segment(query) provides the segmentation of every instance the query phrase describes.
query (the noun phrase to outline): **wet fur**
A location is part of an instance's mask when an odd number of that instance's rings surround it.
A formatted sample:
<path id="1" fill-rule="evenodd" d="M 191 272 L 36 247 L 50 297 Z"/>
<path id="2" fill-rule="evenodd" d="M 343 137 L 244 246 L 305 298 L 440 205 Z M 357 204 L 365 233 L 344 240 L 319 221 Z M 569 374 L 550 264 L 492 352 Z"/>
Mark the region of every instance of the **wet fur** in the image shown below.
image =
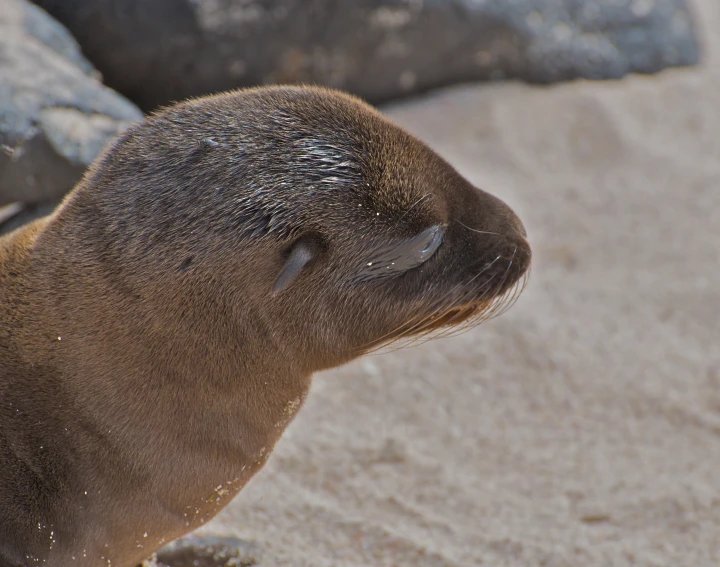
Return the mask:
<path id="1" fill-rule="evenodd" d="M 246 90 L 185 102 L 159 112 L 129 130 L 111 145 L 54 214 L 0 238 L 0 567 L 43 564 L 131 567 L 162 545 L 213 518 L 261 466 L 304 399 L 312 372 L 335 366 L 390 341 L 469 320 L 474 314 L 492 311 L 494 298 L 515 292 L 529 265 L 530 251 L 517 218 L 504 203 L 472 186 L 431 150 L 354 97 L 319 88 L 284 87 Z M 442 243 L 429 261 L 391 277 L 357 278 L 369 261 L 387 257 L 389 242 L 405 243 L 435 224 L 444 228 Z"/>

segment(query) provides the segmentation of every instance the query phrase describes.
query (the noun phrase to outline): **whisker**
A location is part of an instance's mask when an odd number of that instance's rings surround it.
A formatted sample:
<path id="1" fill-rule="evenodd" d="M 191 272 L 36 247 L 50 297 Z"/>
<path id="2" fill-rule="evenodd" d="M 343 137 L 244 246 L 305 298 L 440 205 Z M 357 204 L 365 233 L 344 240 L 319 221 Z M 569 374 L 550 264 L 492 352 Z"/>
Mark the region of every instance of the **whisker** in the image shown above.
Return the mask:
<path id="1" fill-rule="evenodd" d="M 427 193 L 421 197 L 402 214 L 398 221 L 399 222 L 408 214 L 412 211 L 412 209 L 428 197 L 431 196 L 431 193 Z"/>
<path id="2" fill-rule="evenodd" d="M 457 300 L 452 306 L 448 307 L 444 305 L 445 298 L 454 293 L 458 288 L 470 285 L 476 279 L 491 267 L 502 256 L 498 256 L 486 266 L 468 282 L 456 284 L 453 288 L 446 293 L 444 297 L 435 302 L 437 306 L 429 315 L 418 315 L 415 319 L 408 323 L 402 323 L 384 335 L 365 344 L 357 347 L 356 351 L 367 353 L 375 351 L 383 347 L 385 339 L 396 341 L 414 332 L 416 327 L 420 326 L 420 329 L 433 323 L 439 317 L 435 317 L 438 313 L 451 311 L 458 304 Z M 462 300 L 466 299 L 469 295 L 473 293 L 473 290 L 468 290 Z M 369 346 L 374 344 L 380 345 L 376 347 Z M 372 349 L 366 352 L 366 349 L 370 347 Z M 403 327 L 407 327 L 404 330 L 400 331 Z M 431 317 L 434 320 L 428 322 Z M 392 337 L 399 332 L 399 335 Z"/>
<path id="3" fill-rule="evenodd" d="M 483 231 L 476 229 L 474 229 L 457 220 L 456 222 L 465 228 L 473 232 L 480 234 L 485 234 L 494 235 L 502 237 L 504 237 L 499 233 L 487 231 Z"/>
<path id="4" fill-rule="evenodd" d="M 512 277 L 518 279 L 507 289 L 493 298 L 494 290 L 501 290 L 513 272 L 518 248 L 516 247 L 498 283 L 497 274 L 493 275 L 478 288 L 470 285 L 490 269 L 502 256 L 498 256 L 467 281 L 456 284 L 439 299 L 435 301 L 431 310 L 399 325 L 382 337 L 369 342 L 358 350 L 365 354 L 385 354 L 406 348 L 417 347 L 431 340 L 458 336 L 504 313 L 514 305 L 529 281 L 529 269 Z M 461 288 L 469 288 L 457 298 L 450 299 Z"/>
<path id="5" fill-rule="evenodd" d="M 423 329 L 430 327 L 437 323 L 437 317 L 431 320 L 428 320 L 426 324 L 420 327 L 420 333 L 414 342 L 424 339 L 423 343 L 435 338 L 443 338 L 454 332 L 453 323 L 453 318 L 449 319 L 442 328 L 431 329 L 426 333 L 422 333 Z M 448 306 L 443 309 L 444 314 L 439 317 L 440 318 L 456 309 L 464 303 L 472 295 L 476 294 L 478 289 L 472 289 L 467 291 L 464 295 Z M 482 285 L 487 288 L 480 299 L 490 291 L 490 283 L 494 277 L 493 275 L 489 280 Z M 481 274 L 476 274 L 469 282 L 473 281 Z M 464 314 L 462 311 L 455 316 L 460 317 Z M 468 309 L 473 309 L 473 306 L 468 306 Z M 488 266 L 483 272 L 490 267 Z"/>
<path id="6" fill-rule="evenodd" d="M 490 268 L 501 256 L 497 256 L 496 258 L 481 270 L 467 282 L 454 286 L 440 301 L 441 307 L 429 315 L 417 329 L 413 329 L 411 332 L 416 333 L 420 333 L 416 339 L 409 344 L 425 337 L 422 330 L 436 324 L 438 319 L 443 317 L 446 314 L 456 309 L 468 300 L 469 297 L 477 293 L 477 289 L 468 289 L 465 294 L 449 305 L 443 305 L 445 298 L 452 294 L 459 287 L 470 286 L 476 279 Z M 444 329 L 431 329 L 429 334 L 436 330 L 440 332 L 437 337 L 441 336 Z M 483 287 L 488 287 L 494 276 L 492 276 L 488 281 L 483 284 Z M 447 323 L 448 326 L 452 325 L 452 318 Z M 439 311 L 442 315 L 437 315 Z"/>

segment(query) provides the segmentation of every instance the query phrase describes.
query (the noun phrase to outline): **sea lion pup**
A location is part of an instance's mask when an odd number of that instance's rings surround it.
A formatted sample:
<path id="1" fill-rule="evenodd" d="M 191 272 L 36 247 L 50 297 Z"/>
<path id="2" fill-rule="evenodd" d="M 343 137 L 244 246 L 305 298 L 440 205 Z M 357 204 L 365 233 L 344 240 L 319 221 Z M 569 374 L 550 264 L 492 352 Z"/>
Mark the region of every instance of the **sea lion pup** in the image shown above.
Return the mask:
<path id="1" fill-rule="evenodd" d="M 472 186 L 438 155 L 359 99 L 323 88 L 273 87 L 238 91 L 184 102 L 161 111 L 123 133 L 104 153 L 54 213 L 0 238 L 0 566 L 99 566 L 132 567 L 165 543 L 194 529 L 221 510 L 262 465 L 304 398 L 313 372 L 339 365 L 396 339 L 470 324 L 497 312 L 516 297 L 529 266 L 530 250 L 520 221 L 504 203 Z"/>

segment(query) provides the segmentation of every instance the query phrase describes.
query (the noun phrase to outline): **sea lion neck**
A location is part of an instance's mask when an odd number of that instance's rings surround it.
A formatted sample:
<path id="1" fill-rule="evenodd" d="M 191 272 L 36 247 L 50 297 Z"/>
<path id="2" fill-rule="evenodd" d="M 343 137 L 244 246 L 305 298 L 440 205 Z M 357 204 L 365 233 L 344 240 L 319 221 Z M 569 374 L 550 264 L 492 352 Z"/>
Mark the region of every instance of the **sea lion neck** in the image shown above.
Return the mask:
<path id="1" fill-rule="evenodd" d="M 20 376 L 34 376 L 42 386 L 44 379 L 58 391 L 58 412 L 69 411 L 82 418 L 84 431 L 92 432 L 92 441 L 117 452 L 116 459 L 132 464 L 133 473 L 182 478 L 161 490 L 167 507 L 181 511 L 187 503 L 202 499 L 218 484 L 239 479 L 238 489 L 262 463 L 304 399 L 309 387 L 311 370 L 271 335 L 260 318 L 254 322 L 253 332 L 207 302 L 179 294 L 167 309 L 152 308 L 143 292 L 124 285 L 125 279 L 113 277 L 113 259 L 100 255 L 86 227 L 74 216 L 79 213 L 70 206 L 28 231 L 13 232 L 0 242 L 0 267 L 4 273 L 23 272 L 22 286 L 0 286 L 2 303 L 15 306 L 13 313 L 18 323 L 7 342 L 0 336 L 0 346 L 16 354 L 17 366 L 9 370 Z M 136 455 L 123 455 L 131 438 L 144 438 L 147 445 L 140 460 Z M 275 356 L 258 356 L 273 347 Z M 181 470 L 175 470 L 179 457 L 185 461 Z M 32 368 L 21 361 L 33 359 Z"/>

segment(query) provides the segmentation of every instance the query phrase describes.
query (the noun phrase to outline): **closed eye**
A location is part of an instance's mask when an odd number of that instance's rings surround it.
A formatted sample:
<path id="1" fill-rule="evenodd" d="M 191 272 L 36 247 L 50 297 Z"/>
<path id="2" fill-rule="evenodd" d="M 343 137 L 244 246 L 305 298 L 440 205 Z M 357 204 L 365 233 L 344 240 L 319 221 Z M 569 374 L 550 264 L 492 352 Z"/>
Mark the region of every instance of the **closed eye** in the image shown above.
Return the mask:
<path id="1" fill-rule="evenodd" d="M 434 226 L 419 235 L 420 242 L 424 237 L 428 237 L 426 245 L 419 251 L 420 257 L 424 260 L 432 256 L 439 247 L 442 242 L 443 234 L 442 228 L 439 226 Z"/>
<path id="2" fill-rule="evenodd" d="M 443 242 L 444 227 L 440 225 L 435 225 L 411 238 L 387 244 L 376 249 L 369 255 L 368 260 L 361 269 L 359 276 L 359 281 L 367 281 L 373 279 L 394 276 L 419 266 L 424 263 L 434 255 Z"/>

